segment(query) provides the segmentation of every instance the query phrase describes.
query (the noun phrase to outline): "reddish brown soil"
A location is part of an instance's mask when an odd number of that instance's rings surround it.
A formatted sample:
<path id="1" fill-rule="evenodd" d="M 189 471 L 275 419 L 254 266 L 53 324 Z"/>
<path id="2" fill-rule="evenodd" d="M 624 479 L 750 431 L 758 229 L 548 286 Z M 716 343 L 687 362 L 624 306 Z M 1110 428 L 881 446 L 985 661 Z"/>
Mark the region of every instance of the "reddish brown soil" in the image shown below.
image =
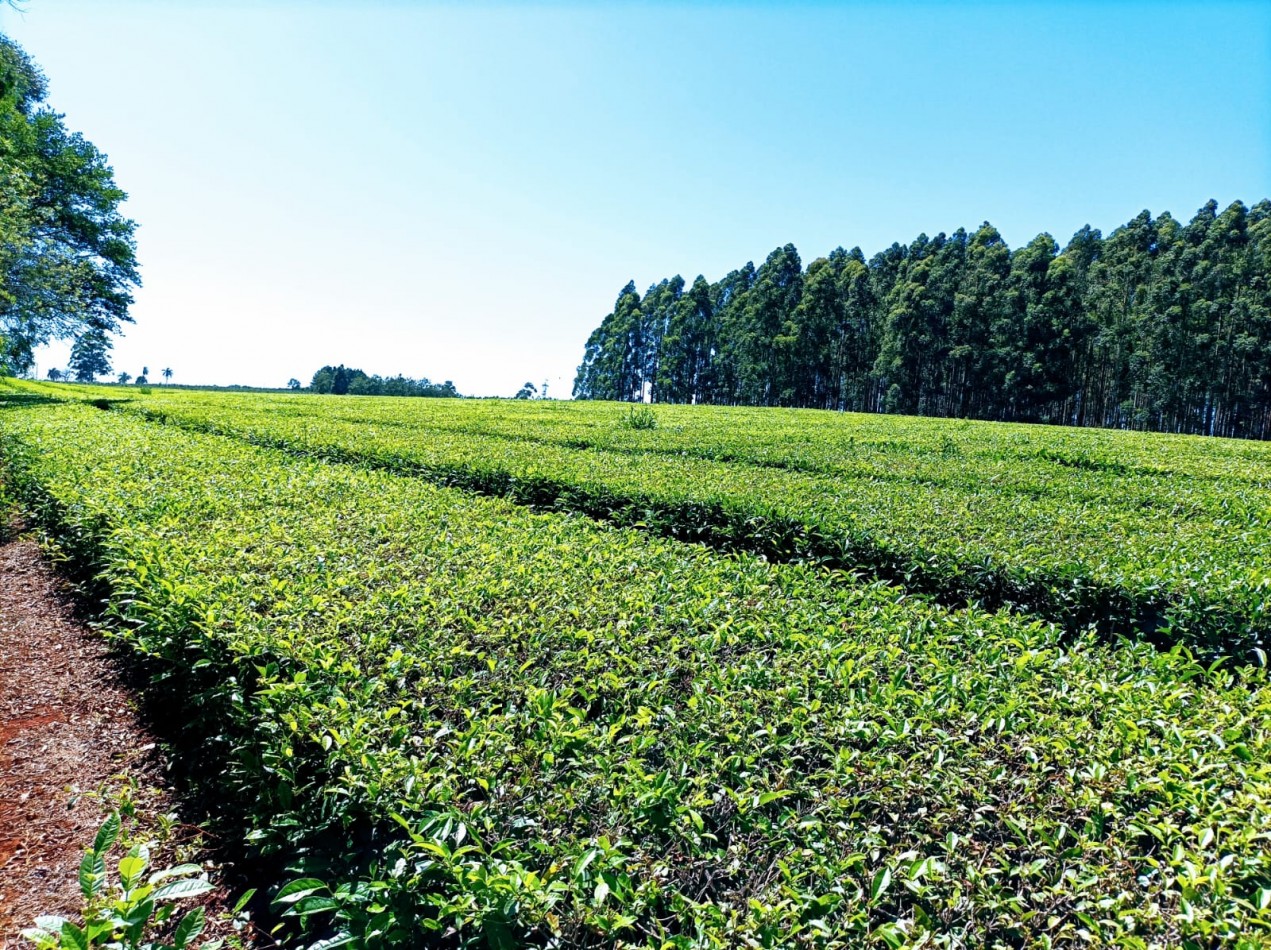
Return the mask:
<path id="1" fill-rule="evenodd" d="M 76 618 L 69 596 L 34 543 L 26 539 L 0 543 L 0 950 L 29 945 L 18 936 L 40 914 L 57 914 L 77 919 L 80 900 L 77 878 L 79 861 L 120 789 L 130 789 L 140 817 L 126 824 L 126 832 L 147 837 L 155 830 L 146 823 L 176 810 L 174 794 L 165 787 L 163 762 L 105 641 Z M 155 851 L 156 864 L 188 847 L 196 830 L 179 823 Z M 222 891 L 206 902 L 210 917 L 224 909 L 226 896 Z"/>

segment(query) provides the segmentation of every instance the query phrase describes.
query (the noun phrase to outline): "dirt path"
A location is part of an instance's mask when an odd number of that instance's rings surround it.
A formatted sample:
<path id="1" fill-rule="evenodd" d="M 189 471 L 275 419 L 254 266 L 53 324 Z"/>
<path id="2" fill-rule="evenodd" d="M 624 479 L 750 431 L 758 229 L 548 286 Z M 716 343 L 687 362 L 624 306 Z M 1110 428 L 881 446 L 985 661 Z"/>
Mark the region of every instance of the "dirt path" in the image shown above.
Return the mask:
<path id="1" fill-rule="evenodd" d="M 147 820 L 174 812 L 176 803 L 164 784 L 164 764 L 103 639 L 75 618 L 69 596 L 36 545 L 27 539 L 0 543 L 0 949 L 31 946 L 18 936 L 40 913 L 78 917 L 79 897 L 77 877 L 79 860 L 111 805 L 99 792 L 129 789 L 142 817 L 135 831 L 148 836 Z M 196 832 L 178 823 L 167 841 L 160 844 L 157 859 L 188 847 Z M 224 908 L 224 893 L 207 902 L 209 914 Z"/>

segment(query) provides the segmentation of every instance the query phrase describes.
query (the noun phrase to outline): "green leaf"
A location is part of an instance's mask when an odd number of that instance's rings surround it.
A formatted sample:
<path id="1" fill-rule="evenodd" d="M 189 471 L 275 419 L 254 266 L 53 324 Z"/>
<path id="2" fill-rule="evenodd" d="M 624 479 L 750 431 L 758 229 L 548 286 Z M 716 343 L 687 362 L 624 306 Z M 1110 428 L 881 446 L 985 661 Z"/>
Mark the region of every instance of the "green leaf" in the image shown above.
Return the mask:
<path id="1" fill-rule="evenodd" d="M 882 867 L 873 877 L 870 889 L 870 898 L 871 902 L 877 902 L 880 897 L 886 892 L 891 882 L 891 872 L 889 867 Z"/>
<path id="2" fill-rule="evenodd" d="M 896 924 L 892 922 L 881 924 L 874 932 L 875 936 L 882 939 L 891 950 L 897 950 L 905 944 L 905 935 L 903 930 Z"/>
<path id="3" fill-rule="evenodd" d="M 118 873 L 125 887 L 130 888 L 139 880 L 146 868 L 146 861 L 138 855 L 129 855 L 119 860 Z"/>
<path id="4" fill-rule="evenodd" d="M 91 946 L 102 938 L 110 935 L 115 927 L 109 919 L 91 918 L 85 921 L 84 929 Z"/>
<path id="5" fill-rule="evenodd" d="M 424 837 L 417 832 L 406 818 L 394 811 L 389 811 L 389 816 L 406 830 L 409 836 L 416 844 L 420 844 L 424 842 Z"/>
<path id="6" fill-rule="evenodd" d="M 281 889 L 271 902 L 275 904 L 286 904 L 293 903 L 315 892 L 328 890 L 328 884 L 316 878 L 303 878 L 290 882 Z"/>
<path id="7" fill-rule="evenodd" d="M 89 944 L 87 937 L 82 929 L 67 921 L 62 924 L 60 934 L 62 945 L 67 950 L 88 950 Z"/>
<path id="8" fill-rule="evenodd" d="M 173 934 L 173 943 L 176 950 L 184 950 L 195 939 L 201 934 L 205 926 L 205 910 L 201 907 L 196 907 L 179 922 Z"/>
<path id="9" fill-rule="evenodd" d="M 294 916 L 307 916 L 311 914 L 331 912 L 338 910 L 340 906 L 339 902 L 331 897 L 310 894 L 298 900 L 287 913 Z"/>
<path id="10" fill-rule="evenodd" d="M 340 932 L 334 936 L 320 940 L 307 946 L 304 950 L 334 950 L 334 948 L 345 946 L 358 942 L 358 938 L 352 934 L 347 932 Z"/>
<path id="11" fill-rule="evenodd" d="M 174 900 L 199 896 L 213 890 L 213 885 L 207 880 L 202 878 L 177 880 L 157 888 L 152 895 L 153 900 L 158 901 Z"/>
<path id="12" fill-rule="evenodd" d="M 104 884 L 106 871 L 104 857 L 99 853 L 94 851 L 85 853 L 80 865 L 78 879 L 81 892 L 84 898 L 90 900 L 99 894 Z"/>
<path id="13" fill-rule="evenodd" d="M 235 903 L 231 912 L 234 915 L 241 913 L 251 901 L 257 892 L 255 887 L 244 892 Z"/>
<path id="14" fill-rule="evenodd" d="M 589 866 L 601 853 L 597 848 L 589 848 L 582 856 L 576 864 L 572 875 L 574 880 L 579 880 L 583 875 Z"/>
<path id="15" fill-rule="evenodd" d="M 129 906 L 119 918 L 125 926 L 132 929 L 139 934 L 141 930 L 150 920 L 155 907 L 153 898 L 147 898 Z"/>
<path id="16" fill-rule="evenodd" d="M 764 793 L 759 797 L 758 804 L 761 807 L 778 800 L 797 794 L 796 790 L 788 789 L 776 790 Z"/>
<path id="17" fill-rule="evenodd" d="M 37 928 L 26 928 L 21 931 L 21 936 L 28 941 L 35 944 L 39 950 L 56 950 L 58 943 L 58 939 L 53 933 Z"/>
<path id="18" fill-rule="evenodd" d="M 148 879 L 150 883 L 155 884 L 174 877 L 183 876 L 189 876 L 202 873 L 203 869 L 200 865 L 196 864 L 188 863 L 161 870 L 151 875 Z"/>
<path id="19" fill-rule="evenodd" d="M 121 822 L 118 813 L 113 813 L 104 820 L 96 835 L 92 848 L 95 854 L 102 855 L 114 844 L 119 834 Z"/>

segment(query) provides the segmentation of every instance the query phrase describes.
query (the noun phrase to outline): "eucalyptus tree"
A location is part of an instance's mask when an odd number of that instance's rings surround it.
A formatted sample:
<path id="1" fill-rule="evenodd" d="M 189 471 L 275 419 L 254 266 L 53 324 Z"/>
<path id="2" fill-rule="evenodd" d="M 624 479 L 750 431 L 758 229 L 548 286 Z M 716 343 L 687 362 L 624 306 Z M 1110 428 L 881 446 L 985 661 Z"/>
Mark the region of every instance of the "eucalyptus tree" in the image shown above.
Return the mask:
<path id="1" fill-rule="evenodd" d="M 741 321 L 742 335 L 739 348 L 738 385 L 739 400 L 750 405 L 779 405 L 787 381 L 795 371 L 791 358 L 791 348 L 780 335 L 786 329 L 787 315 L 792 313 L 801 299 L 803 285 L 801 260 L 793 243 L 773 250 L 756 272 L 754 282 L 747 295 Z"/>
<path id="2" fill-rule="evenodd" d="M 574 387 L 579 398 L 799 406 L 1134 428 L 1271 438 L 1271 201 L 1252 205 L 1206 203 L 1188 223 L 1145 211 L 1106 236 L 1086 225 L 1063 248 L 1047 233 L 1012 251 L 992 224 L 890 246 L 867 261 L 859 249 L 834 251 L 803 268 L 792 244 L 775 249 L 758 269 L 751 262 L 711 284 L 700 276 L 687 291 L 680 277 L 654 283 L 642 299 L 630 282 L 589 339 Z"/>

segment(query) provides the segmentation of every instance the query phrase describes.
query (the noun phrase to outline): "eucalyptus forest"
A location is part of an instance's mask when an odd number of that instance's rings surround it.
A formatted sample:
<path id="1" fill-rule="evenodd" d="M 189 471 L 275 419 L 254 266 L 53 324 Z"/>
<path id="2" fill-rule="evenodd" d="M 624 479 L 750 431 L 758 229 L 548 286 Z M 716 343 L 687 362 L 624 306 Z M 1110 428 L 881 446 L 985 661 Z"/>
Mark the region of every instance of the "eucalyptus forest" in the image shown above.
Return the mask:
<path id="1" fill-rule="evenodd" d="M 803 267 L 795 246 L 778 247 L 758 268 L 749 262 L 713 284 L 699 275 L 691 285 L 678 276 L 655 283 L 641 296 L 630 282 L 589 340 L 573 387 L 576 398 L 679 403 L 800 407 L 1089 426 L 1259 438 L 1271 436 L 1271 201 L 1248 207 L 1239 201 L 1222 210 L 1211 200 L 1187 223 L 1145 211 L 1107 236 L 1087 225 L 1062 250 L 1048 233 L 1012 250 L 992 225 L 898 243 L 867 259 L 859 248 L 835 250 Z"/>

